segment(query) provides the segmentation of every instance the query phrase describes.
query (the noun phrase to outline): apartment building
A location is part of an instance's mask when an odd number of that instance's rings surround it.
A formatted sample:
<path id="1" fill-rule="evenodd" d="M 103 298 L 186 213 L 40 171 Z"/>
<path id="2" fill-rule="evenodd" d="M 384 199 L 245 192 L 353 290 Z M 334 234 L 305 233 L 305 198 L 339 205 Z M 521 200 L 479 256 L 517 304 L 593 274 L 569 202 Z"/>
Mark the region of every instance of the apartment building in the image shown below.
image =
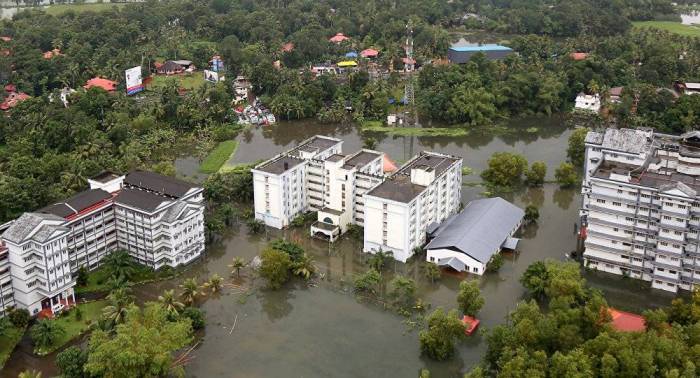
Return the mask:
<path id="1" fill-rule="evenodd" d="M 106 255 L 118 249 L 125 249 L 140 263 L 155 268 L 185 264 L 201 254 L 204 248 L 203 189 L 176 179 L 149 172 L 135 171 L 125 176 L 106 172 L 88 180 L 90 188 L 67 199 L 30 213 L 26 213 L 8 224 L 0 236 L 0 316 L 10 306 L 28 309 L 32 315 L 43 311 L 50 315 L 73 303 L 75 299 L 73 288 L 75 284 L 73 277 L 80 267 L 95 269 Z"/>
<path id="2" fill-rule="evenodd" d="M 342 140 L 321 136 L 315 136 L 304 141 L 298 146 L 258 165 L 252 170 L 253 174 L 256 218 L 275 228 L 285 228 L 297 216 L 308 211 L 317 211 L 317 221 L 311 224 L 310 235 L 334 241 L 352 224 L 365 227 L 365 252 L 392 251 L 398 260 L 404 261 L 411 255 L 414 248 L 424 243 L 427 224 L 440 222 L 457 211 L 460 202 L 461 186 L 461 159 L 441 154 L 424 152 L 413 158 L 396 172 L 387 178 L 383 169 L 386 156 L 381 152 L 365 149 L 347 155 L 342 153 Z M 382 221 L 384 205 L 391 206 L 393 212 L 391 226 Z M 387 241 L 382 236 L 384 232 L 393 234 Z M 400 230 L 394 234 L 389 228 Z"/>
<path id="3" fill-rule="evenodd" d="M 585 171 L 582 192 L 582 220 L 586 233 L 584 260 L 586 266 L 610 273 L 627 276 L 651 282 L 653 288 L 676 292 L 680 289 L 692 290 L 700 280 L 700 199 L 698 195 L 700 183 L 700 132 L 695 131 L 678 136 L 659 134 L 650 130 L 608 129 L 601 132 L 589 132 L 585 140 L 586 152 Z"/>
<path id="4" fill-rule="evenodd" d="M 462 158 L 430 152 L 422 152 L 406 163 L 396 172 L 367 192 L 364 196 L 364 242 L 363 251 L 371 253 L 391 251 L 395 259 L 404 262 L 413 255 L 414 249 L 423 245 L 426 241 L 427 230 L 430 225 L 439 224 L 459 210 L 461 199 L 462 173 L 461 174 Z"/>

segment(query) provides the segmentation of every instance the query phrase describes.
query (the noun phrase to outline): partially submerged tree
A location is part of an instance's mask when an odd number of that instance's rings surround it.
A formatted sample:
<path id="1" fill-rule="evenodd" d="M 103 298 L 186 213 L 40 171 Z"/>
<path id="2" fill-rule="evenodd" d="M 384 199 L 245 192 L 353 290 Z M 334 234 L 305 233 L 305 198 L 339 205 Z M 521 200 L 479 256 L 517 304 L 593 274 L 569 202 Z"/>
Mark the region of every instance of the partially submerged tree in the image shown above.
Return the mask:
<path id="1" fill-rule="evenodd" d="M 292 262 L 289 254 L 272 248 L 268 248 L 261 253 L 261 264 L 259 268 L 259 274 L 268 281 L 268 287 L 272 289 L 278 289 L 289 280 L 289 272 L 292 266 Z"/>
<path id="2" fill-rule="evenodd" d="M 438 308 L 426 318 L 427 328 L 421 331 L 419 335 L 421 351 L 429 357 L 436 360 L 441 361 L 449 359 L 454 353 L 454 343 L 465 337 L 464 326 L 456 310 L 452 310 L 447 313 L 441 308 Z"/>
<path id="3" fill-rule="evenodd" d="M 457 300 L 459 307 L 463 314 L 471 316 L 475 316 L 484 305 L 485 301 L 481 294 L 478 281 L 476 280 L 465 280 L 460 282 Z"/>

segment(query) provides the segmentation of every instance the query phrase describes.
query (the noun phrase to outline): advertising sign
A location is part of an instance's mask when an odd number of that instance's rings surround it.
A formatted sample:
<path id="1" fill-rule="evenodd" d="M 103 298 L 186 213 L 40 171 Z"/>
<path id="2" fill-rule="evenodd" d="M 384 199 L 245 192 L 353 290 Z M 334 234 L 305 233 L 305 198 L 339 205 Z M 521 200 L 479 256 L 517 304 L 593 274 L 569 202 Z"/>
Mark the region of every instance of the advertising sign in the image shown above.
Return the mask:
<path id="1" fill-rule="evenodd" d="M 142 77 L 141 66 L 136 66 L 125 71 L 126 81 L 126 86 L 127 94 L 130 95 L 143 91 L 144 88 L 142 82 Z"/>
<path id="2" fill-rule="evenodd" d="M 217 83 L 219 80 L 219 73 L 211 70 L 204 70 L 204 78 L 205 80 L 213 83 Z"/>

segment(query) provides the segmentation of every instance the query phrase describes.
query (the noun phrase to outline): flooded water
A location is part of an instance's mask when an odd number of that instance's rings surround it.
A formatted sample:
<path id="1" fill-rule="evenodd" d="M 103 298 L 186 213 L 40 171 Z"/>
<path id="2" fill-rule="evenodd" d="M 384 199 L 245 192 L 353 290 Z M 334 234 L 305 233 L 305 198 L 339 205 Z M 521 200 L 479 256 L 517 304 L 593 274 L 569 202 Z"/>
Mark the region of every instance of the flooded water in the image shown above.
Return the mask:
<path id="1" fill-rule="evenodd" d="M 689 25 L 696 24 L 700 25 L 700 11 L 692 11 L 690 12 L 685 14 L 681 14 L 681 16 L 682 24 Z"/>
<path id="2" fill-rule="evenodd" d="M 353 276 L 367 270 L 360 243 L 345 237 L 334 244 L 308 238 L 306 229 L 268 230 L 262 235 L 250 236 L 244 226 L 234 226 L 226 237 L 209 246 L 205 257 L 192 265 L 185 275 L 197 277 L 202 281 L 215 272 L 229 278 L 229 264 L 234 256 L 250 260 L 265 248 L 269 240 L 282 237 L 300 244 L 314 257 L 321 277 L 309 285 L 295 280 L 279 291 L 269 291 L 245 269 L 242 279 L 232 278 L 222 294 L 205 299 L 201 306 L 206 313 L 207 327 L 187 369 L 187 375 L 193 377 L 266 377 L 289 376 L 310 377 L 323 376 L 346 377 L 369 376 L 415 377 L 422 368 L 428 368 L 436 378 L 459 376 L 481 360 L 486 348 L 483 336 L 476 335 L 459 344 L 456 356 L 447 362 L 435 362 L 420 356 L 418 330 L 412 330 L 398 314 L 379 303 L 356 298 L 351 287 Z M 540 221 L 523 229 L 518 253 L 506 255 L 506 261 L 500 272 L 482 277 L 480 281 L 486 304 L 478 315 L 485 329 L 501 323 L 525 293 L 518 280 L 530 263 L 548 258 L 564 261 L 577 244 L 574 230 L 580 199 L 577 189 L 559 189 L 556 185 L 548 184 L 541 188 L 525 188 L 504 197 L 522 207 L 532 203 L 539 207 Z M 466 138 L 422 138 L 378 137 L 378 150 L 386 151 L 396 160 L 400 161 L 423 149 L 449 153 L 463 157 L 465 164 L 478 171 L 484 168 L 489 155 L 498 151 L 518 151 L 531 161 L 543 160 L 552 168 L 564 159 L 570 129 L 550 120 L 528 122 L 527 129 L 539 124 L 540 133 L 532 134 L 523 129 L 502 137 L 474 136 Z M 247 131 L 239 137 L 241 142 L 233 159 L 237 162 L 250 162 L 269 157 L 315 134 L 325 134 L 345 140 L 344 151 L 351 151 L 361 147 L 362 139 L 353 126 L 332 126 L 309 123 L 289 123 L 267 128 Z M 667 304 L 671 297 L 652 291 L 637 281 L 586 274 L 593 286 L 603 290 L 611 303 L 618 308 L 636 311 Z M 383 282 L 388 282 L 395 272 L 413 278 L 418 284 L 418 296 L 434 307 L 455 308 L 458 285 L 465 276 L 444 273 L 441 280 L 431 284 L 423 275 L 420 262 L 390 264 Z M 24 344 L 15 351 L 4 372 L 10 377 L 27 368 L 41 369 L 47 377 L 57 373 L 52 358 L 37 358 L 31 355 L 31 348 Z M 139 302 L 154 300 L 164 289 L 176 287 L 180 279 L 145 285 L 135 289 Z M 481 197 L 483 188 L 476 186 L 464 186 L 463 202 Z"/>
<path id="3" fill-rule="evenodd" d="M 554 167 L 566 158 L 566 145 L 572 129 L 566 127 L 562 118 L 558 116 L 549 118 L 536 118 L 512 121 L 504 135 L 498 136 L 485 132 L 475 133 L 462 137 L 415 137 L 393 136 L 380 133 L 367 134 L 378 141 L 376 149 L 386 153 L 396 162 L 403 162 L 422 150 L 430 150 L 464 157 L 464 165 L 474 168 L 476 174 L 486 168 L 488 159 L 494 152 L 509 151 L 522 154 L 530 161 L 544 161 L 550 168 L 549 176 L 553 177 Z M 254 128 L 243 132 L 239 137 L 239 147 L 231 160 L 232 164 L 253 162 L 269 158 L 294 146 L 305 139 L 317 134 L 343 139 L 343 152 L 353 152 L 363 147 L 363 137 L 355 125 L 322 124 L 306 121 L 281 123 L 270 127 Z"/>

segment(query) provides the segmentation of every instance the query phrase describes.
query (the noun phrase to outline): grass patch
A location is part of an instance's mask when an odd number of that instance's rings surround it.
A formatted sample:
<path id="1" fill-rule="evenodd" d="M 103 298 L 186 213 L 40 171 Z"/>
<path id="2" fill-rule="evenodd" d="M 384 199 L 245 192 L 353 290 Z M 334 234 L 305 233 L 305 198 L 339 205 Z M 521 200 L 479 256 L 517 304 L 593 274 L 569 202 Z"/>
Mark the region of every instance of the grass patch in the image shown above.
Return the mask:
<path id="1" fill-rule="evenodd" d="M 49 6 L 45 9 L 46 13 L 50 15 L 57 16 L 64 14 L 70 11 L 77 13 L 81 13 L 90 11 L 95 12 L 101 12 L 113 9 L 115 7 L 120 8 L 126 5 L 126 3 L 86 3 L 82 4 L 65 4 L 53 5 Z"/>
<path id="2" fill-rule="evenodd" d="M 88 273 L 88 280 L 86 286 L 75 286 L 74 290 L 76 294 L 107 292 L 111 289 L 108 285 L 109 280 L 109 276 L 106 270 L 102 267 Z M 176 274 L 175 270 L 164 267 L 156 271 L 143 265 L 135 264 L 135 273 L 129 281 L 130 284 L 135 284 L 158 279 L 170 278 Z"/>
<path id="3" fill-rule="evenodd" d="M 209 153 L 200 166 L 199 171 L 203 173 L 208 173 L 210 174 L 219 171 L 237 149 L 238 142 L 234 140 L 230 140 L 221 142 Z"/>
<path id="4" fill-rule="evenodd" d="M 26 329 L 14 327 L 11 324 L 0 337 L 0 369 L 4 368 L 4 365 L 9 358 L 12 352 L 21 339 Z"/>
<path id="5" fill-rule="evenodd" d="M 82 310 L 82 316 L 80 320 L 76 319 L 74 309 L 63 314 L 53 320 L 66 331 L 50 348 L 43 350 L 39 350 L 35 349 L 35 353 L 42 355 L 48 354 L 62 347 L 72 340 L 89 330 L 92 323 L 98 320 L 102 314 L 102 310 L 107 304 L 107 300 L 101 300 L 77 305 Z"/>
<path id="6" fill-rule="evenodd" d="M 633 26 L 639 28 L 645 27 L 658 29 L 685 36 L 700 37 L 700 27 L 692 25 L 685 25 L 679 22 L 665 21 L 641 21 L 639 22 L 633 22 Z"/>
<path id="7" fill-rule="evenodd" d="M 396 127 L 384 126 L 381 121 L 368 121 L 362 124 L 362 132 L 375 132 L 384 133 L 389 135 L 402 136 L 423 136 L 446 137 L 460 137 L 469 135 L 469 130 L 462 128 L 454 127 L 456 128 L 439 128 L 401 127 Z"/>
<path id="8" fill-rule="evenodd" d="M 206 83 L 204 76 L 202 72 L 194 72 L 190 74 L 184 74 L 167 76 L 163 75 L 152 75 L 153 80 L 151 82 L 148 86 L 151 89 L 159 88 L 165 86 L 168 81 L 171 80 L 178 82 L 179 87 L 189 90 L 196 89 L 200 87 Z"/>

